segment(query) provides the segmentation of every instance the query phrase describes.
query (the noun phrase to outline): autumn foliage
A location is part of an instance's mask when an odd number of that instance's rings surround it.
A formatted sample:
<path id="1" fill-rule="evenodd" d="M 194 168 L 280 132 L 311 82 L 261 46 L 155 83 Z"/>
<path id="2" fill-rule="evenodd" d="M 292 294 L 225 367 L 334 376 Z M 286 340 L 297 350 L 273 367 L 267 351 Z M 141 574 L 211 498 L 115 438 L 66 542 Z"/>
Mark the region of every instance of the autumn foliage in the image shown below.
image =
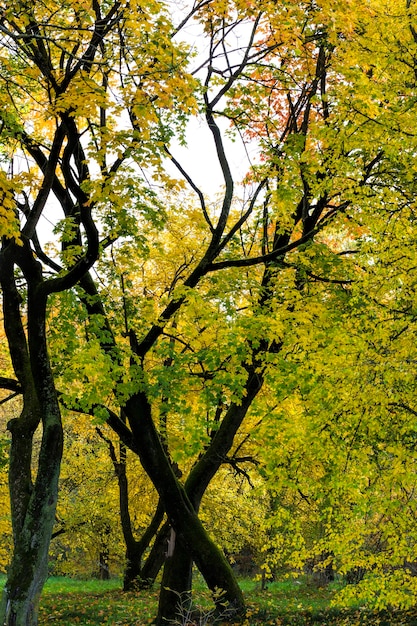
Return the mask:
<path id="1" fill-rule="evenodd" d="M 244 612 L 244 598 L 230 564 L 245 549 L 264 576 L 294 569 L 327 570 L 358 583 L 343 590 L 347 604 L 356 595 L 377 606 L 412 606 L 416 587 L 414 383 L 415 307 L 415 69 L 417 49 L 414 2 L 310 2 L 202 0 L 198 2 L 47 2 L 4 4 L 0 16 L 0 236 L 0 280 L 3 297 L 2 386 L 13 398 L 13 415 L 3 417 L 10 438 L 9 475 L 13 551 L 0 614 L 5 624 L 36 624 L 39 597 L 48 572 L 48 552 L 57 571 L 71 573 L 89 553 L 104 577 L 107 567 L 125 568 L 125 585 L 151 585 L 163 566 L 157 624 L 176 619 L 179 597 L 191 600 L 193 566 L 197 567 L 211 592 L 218 615 L 226 604 L 236 617 Z"/>

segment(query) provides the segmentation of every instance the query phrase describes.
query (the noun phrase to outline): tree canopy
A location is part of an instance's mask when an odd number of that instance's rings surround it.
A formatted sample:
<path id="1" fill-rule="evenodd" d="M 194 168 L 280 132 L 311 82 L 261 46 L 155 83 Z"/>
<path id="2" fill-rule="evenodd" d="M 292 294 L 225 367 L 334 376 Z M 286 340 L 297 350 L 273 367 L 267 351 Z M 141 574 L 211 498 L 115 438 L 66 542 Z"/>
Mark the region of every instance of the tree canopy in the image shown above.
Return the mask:
<path id="1" fill-rule="evenodd" d="M 352 519 L 358 519 L 352 543 L 364 542 L 378 531 L 378 515 L 398 529 L 398 517 L 386 511 L 404 500 L 413 508 L 412 377 L 403 363 L 413 363 L 416 5 L 351 1 L 347 9 L 332 2 L 20 2 L 4 6 L 0 17 L 1 281 L 4 324 L 15 377 L 3 377 L 3 386 L 22 393 L 22 415 L 8 423 L 14 555 L 3 598 L 2 619 L 7 623 L 36 623 L 36 605 L 47 571 L 47 553 L 54 525 L 63 434 L 61 407 L 91 415 L 98 425 L 106 423 L 121 439 L 122 445 L 137 455 L 165 510 L 171 552 L 165 561 L 158 624 L 175 617 L 178 595 L 190 594 L 193 561 L 215 595 L 216 588 L 225 591 L 217 610 L 225 600 L 237 614 L 245 603 L 230 566 L 202 523 L 199 513 L 203 496 L 223 464 L 246 474 L 258 446 L 272 493 L 277 492 L 272 514 L 300 528 L 304 520 L 300 502 L 314 503 L 317 527 L 326 528 L 311 548 L 336 559 L 345 551 L 327 536 L 341 537 Z M 413 550 L 389 550 L 392 566 L 413 560 Z M 369 496 L 377 483 L 387 509 L 375 509 Z M 386 563 L 364 549 L 370 569 L 383 571 Z M 33 437 L 40 424 L 43 432 L 35 473 Z M 340 562 L 340 571 L 363 566 L 360 555 Z M 360 529 L 368 515 L 377 529 Z"/>

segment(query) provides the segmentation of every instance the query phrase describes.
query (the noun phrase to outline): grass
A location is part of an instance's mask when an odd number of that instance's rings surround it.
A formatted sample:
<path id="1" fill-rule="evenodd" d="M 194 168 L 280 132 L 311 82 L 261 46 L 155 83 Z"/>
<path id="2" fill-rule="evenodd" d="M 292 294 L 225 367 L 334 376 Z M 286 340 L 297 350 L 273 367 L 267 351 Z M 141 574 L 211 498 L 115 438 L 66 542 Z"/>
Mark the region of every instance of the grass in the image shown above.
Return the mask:
<path id="1" fill-rule="evenodd" d="M 114 626 L 144 626 L 152 623 L 157 611 L 158 597 L 158 586 L 153 590 L 147 590 L 140 593 L 126 593 L 122 591 L 122 583 L 118 578 L 107 581 L 91 580 L 81 580 L 59 577 L 48 579 L 41 598 L 39 618 L 39 624 L 51 624 L 55 626 L 93 625 Z"/>
<path id="2" fill-rule="evenodd" d="M 381 612 L 370 612 L 359 607 L 348 610 L 337 608 L 330 608 L 330 603 L 336 592 L 337 588 L 333 586 L 318 589 L 305 581 L 289 580 L 271 583 L 267 590 L 261 591 L 259 583 L 244 579 L 241 583 L 247 601 L 248 613 L 241 626 L 399 626 L 404 625 L 417 626 L 417 610 L 404 612 L 387 611 Z M 145 626 L 152 623 L 157 609 L 158 590 L 127 594 L 122 592 L 120 580 L 101 581 L 95 580 L 88 581 L 65 578 L 49 578 L 41 598 L 39 621 L 41 625 L 63 626 L 88 625 L 117 626 Z M 197 579 L 195 604 L 206 616 L 208 609 L 208 594 L 203 589 L 201 582 Z M 198 626 L 211 623 L 203 620 L 194 622 L 188 622 L 186 626 Z"/>

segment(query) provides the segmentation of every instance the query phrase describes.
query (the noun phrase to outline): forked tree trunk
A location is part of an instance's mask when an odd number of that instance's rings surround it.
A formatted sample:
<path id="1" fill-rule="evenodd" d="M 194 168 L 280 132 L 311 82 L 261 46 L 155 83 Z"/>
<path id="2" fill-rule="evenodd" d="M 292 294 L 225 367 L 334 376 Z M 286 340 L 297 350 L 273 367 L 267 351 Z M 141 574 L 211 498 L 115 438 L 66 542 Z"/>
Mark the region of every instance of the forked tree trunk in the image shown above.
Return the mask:
<path id="1" fill-rule="evenodd" d="M 148 588 L 152 586 L 163 564 L 165 556 L 166 532 L 163 528 L 159 534 L 158 529 L 164 517 L 164 510 L 160 502 L 159 502 L 153 518 L 147 529 L 139 540 L 135 540 L 132 536 L 132 541 L 126 541 L 126 564 L 124 575 L 123 587 L 124 591 L 130 591 Z M 146 550 L 155 536 L 155 540 L 147 559 L 143 563 L 143 557 Z"/>
<path id="2" fill-rule="evenodd" d="M 150 404 L 144 394 L 138 393 L 127 402 L 125 409 L 136 443 L 141 462 L 159 493 L 175 535 L 175 540 L 185 547 L 201 572 L 214 596 L 219 588 L 224 592 L 223 599 L 236 614 L 244 611 L 244 601 L 242 593 L 229 564 L 219 548 L 213 542 L 205 530 L 183 486 L 177 479 L 164 450 L 152 420 Z M 160 624 L 167 624 L 172 617 L 171 601 L 168 606 L 160 602 Z"/>
<path id="3" fill-rule="evenodd" d="M 119 493 L 119 512 L 123 536 L 126 548 L 126 562 L 123 580 L 123 591 L 130 591 L 147 588 L 152 585 L 163 564 L 165 556 L 164 545 L 167 531 L 162 528 L 162 533 L 158 532 L 162 523 L 165 511 L 160 499 L 150 524 L 139 539 L 135 538 L 133 530 L 129 506 L 129 485 L 127 475 L 127 457 L 125 444 L 121 441 L 119 447 L 119 458 L 117 458 L 116 451 L 112 441 L 106 437 L 100 429 L 96 428 L 97 433 L 108 444 L 109 452 L 118 481 Z M 147 560 L 143 563 L 144 554 L 155 536 L 155 541 Z M 124 416 L 122 411 L 120 416 L 124 422 Z"/>

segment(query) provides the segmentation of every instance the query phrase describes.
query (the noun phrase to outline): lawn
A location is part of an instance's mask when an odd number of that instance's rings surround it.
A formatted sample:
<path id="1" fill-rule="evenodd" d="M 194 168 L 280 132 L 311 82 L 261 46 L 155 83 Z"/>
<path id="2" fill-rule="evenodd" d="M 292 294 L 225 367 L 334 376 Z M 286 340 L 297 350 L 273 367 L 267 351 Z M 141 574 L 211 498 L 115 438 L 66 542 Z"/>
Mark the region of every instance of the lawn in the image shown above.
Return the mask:
<path id="1" fill-rule="evenodd" d="M 417 625 L 417 611 L 399 612 L 369 612 L 362 608 L 347 610 L 330 607 L 330 603 L 335 594 L 335 588 L 329 587 L 319 589 L 304 581 L 287 580 L 270 584 L 267 590 L 261 591 L 259 583 L 247 579 L 241 582 L 247 600 L 248 612 L 242 626 L 307 626 L 311 625 L 332 626 L 386 626 Z M 39 620 L 40 625 L 66 626 L 85 625 L 120 626 L 145 626 L 151 623 L 156 613 L 158 592 L 152 591 L 125 594 L 121 590 L 120 580 L 102 581 L 88 581 L 65 578 L 50 578 L 45 587 L 41 601 Z M 207 618 L 208 596 L 197 581 L 196 607 L 201 609 L 201 619 L 193 622 L 178 619 L 177 626 L 208 626 L 211 622 Z"/>

